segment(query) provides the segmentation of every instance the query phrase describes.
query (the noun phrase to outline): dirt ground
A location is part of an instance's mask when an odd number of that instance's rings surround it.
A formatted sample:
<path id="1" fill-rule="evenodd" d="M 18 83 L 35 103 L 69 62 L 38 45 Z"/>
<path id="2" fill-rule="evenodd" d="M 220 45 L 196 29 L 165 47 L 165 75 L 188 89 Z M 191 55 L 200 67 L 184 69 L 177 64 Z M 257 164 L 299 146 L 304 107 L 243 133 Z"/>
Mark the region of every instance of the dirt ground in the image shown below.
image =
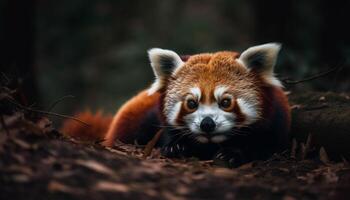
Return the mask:
<path id="1" fill-rule="evenodd" d="M 143 147 L 116 143 L 114 148 L 106 149 L 97 144 L 80 142 L 71 138 L 66 138 L 54 129 L 49 119 L 39 114 L 23 108 L 9 109 L 9 102 L 5 103 L 2 95 L 0 142 L 0 199 L 24 199 L 28 200 L 53 199 L 165 199 L 173 200 L 190 199 L 282 199 L 286 200 L 301 199 L 350 199 L 350 164 L 344 159 L 337 163 L 330 161 L 324 149 L 310 151 L 307 142 L 303 145 L 295 143 L 290 150 L 274 156 L 269 160 L 252 162 L 235 169 L 222 168 L 211 161 L 199 161 L 195 159 L 181 160 L 173 160 L 160 157 L 159 150 L 154 150 L 149 157 L 143 158 Z M 302 148 L 296 148 L 297 144 Z"/>

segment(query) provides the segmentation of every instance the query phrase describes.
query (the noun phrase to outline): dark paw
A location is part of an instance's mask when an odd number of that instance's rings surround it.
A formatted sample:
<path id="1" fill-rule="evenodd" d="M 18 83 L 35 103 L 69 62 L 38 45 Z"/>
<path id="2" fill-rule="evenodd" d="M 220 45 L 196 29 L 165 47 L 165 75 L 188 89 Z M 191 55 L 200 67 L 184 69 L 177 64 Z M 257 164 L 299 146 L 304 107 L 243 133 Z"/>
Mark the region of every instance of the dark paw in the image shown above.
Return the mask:
<path id="1" fill-rule="evenodd" d="M 220 150 L 214 157 L 214 164 L 220 166 L 226 167 L 233 168 L 237 167 L 247 162 L 241 150 L 233 149 L 222 149 L 224 150 Z"/>
<path id="2" fill-rule="evenodd" d="M 161 154 L 166 157 L 171 158 L 179 158 L 186 157 L 188 153 L 188 148 L 183 144 L 178 143 L 176 144 L 170 144 L 162 147 L 161 150 Z"/>

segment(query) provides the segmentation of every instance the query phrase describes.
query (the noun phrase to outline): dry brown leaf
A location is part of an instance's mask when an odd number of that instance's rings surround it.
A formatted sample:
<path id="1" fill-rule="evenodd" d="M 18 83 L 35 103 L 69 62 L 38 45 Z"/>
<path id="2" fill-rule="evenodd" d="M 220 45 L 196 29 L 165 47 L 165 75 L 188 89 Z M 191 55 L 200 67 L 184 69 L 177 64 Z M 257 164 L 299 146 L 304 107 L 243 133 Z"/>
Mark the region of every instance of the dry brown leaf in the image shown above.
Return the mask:
<path id="1" fill-rule="evenodd" d="M 324 173 L 324 177 L 325 176 L 327 182 L 330 183 L 334 183 L 338 182 L 339 178 L 336 174 L 337 173 L 335 173 L 329 168 L 328 167 L 327 172 Z"/>
<path id="2" fill-rule="evenodd" d="M 213 174 L 217 176 L 226 178 L 228 177 L 232 177 L 236 175 L 237 173 L 237 171 L 231 169 L 225 168 L 216 168 L 213 170 Z"/>
<path id="3" fill-rule="evenodd" d="M 163 129 L 162 129 L 158 131 L 154 136 L 147 144 L 144 150 L 144 155 L 143 157 L 145 158 L 151 155 L 151 153 L 156 144 L 160 138 L 163 132 Z"/>
<path id="4" fill-rule="evenodd" d="M 13 137 L 11 138 L 13 142 L 22 148 L 27 149 L 31 149 L 31 144 L 28 143 L 20 139 Z"/>
<path id="5" fill-rule="evenodd" d="M 178 194 L 183 195 L 187 195 L 190 191 L 188 187 L 188 186 L 183 185 L 179 185 L 178 187 L 177 185 L 176 191 Z"/>
<path id="6" fill-rule="evenodd" d="M 80 165 L 90 169 L 96 172 L 110 176 L 114 176 L 116 175 L 113 170 L 106 166 L 96 161 L 92 160 L 77 160 L 76 163 Z"/>
<path id="7" fill-rule="evenodd" d="M 113 153 L 115 153 L 123 155 L 127 155 L 127 153 L 119 150 L 114 149 L 109 147 L 106 147 L 104 148 Z"/>
<path id="8" fill-rule="evenodd" d="M 162 195 L 166 198 L 164 199 L 173 200 L 184 200 L 186 199 L 182 197 L 171 193 L 172 192 L 165 191 L 161 193 L 163 194 Z"/>
<path id="9" fill-rule="evenodd" d="M 289 108 L 293 110 L 296 109 L 301 109 L 303 106 L 299 104 L 294 104 L 296 105 L 293 105 Z"/>
<path id="10" fill-rule="evenodd" d="M 326 152 L 325 148 L 323 147 L 321 147 L 319 152 L 319 156 L 321 161 L 326 164 L 330 162 L 328 155 Z"/>
<path id="11" fill-rule="evenodd" d="M 94 187 L 96 190 L 101 191 L 118 192 L 126 193 L 130 191 L 130 188 L 125 184 L 118 183 L 114 182 L 104 181 L 99 181 Z"/>
<path id="12" fill-rule="evenodd" d="M 53 130 L 52 123 L 48 118 L 44 117 L 42 118 L 36 122 L 37 127 L 38 127 L 43 130 L 44 133 L 47 133 L 52 131 Z"/>
<path id="13" fill-rule="evenodd" d="M 83 190 L 81 189 L 66 185 L 57 181 L 53 181 L 55 180 L 51 181 L 48 185 L 48 190 L 52 192 L 60 192 L 74 194 L 82 194 Z"/>
<path id="14" fill-rule="evenodd" d="M 242 170 L 249 169 L 253 167 L 253 162 L 249 162 L 249 163 L 244 164 L 237 168 L 238 169 Z"/>
<path id="15" fill-rule="evenodd" d="M 7 170 L 12 171 L 19 172 L 23 174 L 30 175 L 34 174 L 33 173 L 33 170 L 29 167 L 21 165 L 12 165 L 8 167 Z"/>
<path id="16" fill-rule="evenodd" d="M 23 114 L 22 113 L 18 113 L 18 112 L 10 116 L 4 116 L 4 123 L 8 129 L 9 128 L 15 126 L 19 121 L 19 120 L 23 118 Z"/>
<path id="17" fill-rule="evenodd" d="M 30 180 L 28 175 L 22 174 L 17 174 L 12 177 L 15 182 L 19 182 L 23 183 L 24 182 L 28 182 Z"/>
<path id="18" fill-rule="evenodd" d="M 41 135 L 45 132 L 35 124 L 33 122 L 26 120 L 21 120 L 20 123 L 21 127 L 22 125 L 28 133 L 29 132 L 39 135 Z"/>
<path id="19" fill-rule="evenodd" d="M 313 135 L 310 133 L 307 138 L 306 144 L 305 147 L 305 153 L 308 154 L 310 152 L 313 138 Z"/>

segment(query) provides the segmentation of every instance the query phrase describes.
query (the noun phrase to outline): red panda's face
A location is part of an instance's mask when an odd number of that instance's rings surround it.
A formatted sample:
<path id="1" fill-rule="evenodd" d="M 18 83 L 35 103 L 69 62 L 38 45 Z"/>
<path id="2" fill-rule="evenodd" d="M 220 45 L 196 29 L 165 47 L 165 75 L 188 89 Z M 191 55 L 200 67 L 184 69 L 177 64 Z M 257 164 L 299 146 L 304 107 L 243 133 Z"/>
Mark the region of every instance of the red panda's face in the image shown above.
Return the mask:
<path id="1" fill-rule="evenodd" d="M 199 135 L 195 138 L 201 142 L 208 142 L 208 140 L 215 142 L 222 142 L 227 138 L 227 134 L 234 134 L 232 130 L 255 122 L 260 116 L 260 99 L 258 91 L 259 89 L 256 84 L 256 76 L 236 61 L 237 54 L 230 52 L 221 52 L 214 54 L 206 54 L 193 56 L 180 68 L 176 71 L 168 81 L 165 93 L 164 104 L 164 114 L 169 124 L 175 126 L 186 127 L 193 133 Z"/>
<path id="2" fill-rule="evenodd" d="M 162 71 L 157 73 L 155 60 L 151 63 L 158 78 L 149 91 L 150 93 L 161 88 L 164 93 L 163 108 L 163 113 L 168 124 L 176 128 L 189 130 L 199 142 L 204 143 L 210 142 L 217 143 L 223 142 L 231 136 L 239 133 L 239 128 L 247 126 L 257 121 L 261 116 L 262 104 L 261 99 L 260 88 L 262 84 L 278 84 L 278 81 L 273 77 L 268 77 L 246 66 L 246 60 L 242 60 L 237 53 L 231 52 L 220 52 L 212 54 L 201 54 L 190 57 L 188 61 L 183 62 L 178 58 L 174 60 L 166 60 L 167 56 L 171 55 L 171 52 L 164 52 L 169 54 L 157 58 L 158 64 L 164 67 Z M 177 65 L 175 69 L 170 70 L 172 65 Z"/>

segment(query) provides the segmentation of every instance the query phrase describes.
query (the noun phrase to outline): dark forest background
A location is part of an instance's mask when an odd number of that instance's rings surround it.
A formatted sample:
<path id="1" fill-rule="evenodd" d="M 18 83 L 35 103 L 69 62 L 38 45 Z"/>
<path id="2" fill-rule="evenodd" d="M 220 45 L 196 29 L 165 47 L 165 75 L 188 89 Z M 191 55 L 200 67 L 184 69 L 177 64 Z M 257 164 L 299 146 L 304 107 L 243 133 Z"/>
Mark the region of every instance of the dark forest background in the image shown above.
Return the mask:
<path id="1" fill-rule="evenodd" d="M 326 77 L 292 87 L 294 91 L 313 90 L 344 92 L 350 92 L 350 61 L 348 57 L 350 53 L 349 37 L 350 1 L 288 0 L 281 1 L 273 0 L 219 0 L 215 1 L 203 0 L 178 1 L 174 0 L 136 0 L 132 1 L 120 0 L 63 0 L 59 1 L 49 0 L 1 0 L 0 5 L 0 44 L 1 70 L 8 77 L 20 77 L 21 88 L 27 95 L 29 105 L 33 103 L 47 108 L 50 104 L 61 97 L 70 94 L 76 98 L 62 102 L 55 108 L 56 112 L 70 114 L 77 110 L 88 108 L 96 109 L 101 108 L 108 112 L 112 113 L 128 98 L 149 85 L 153 80 L 153 75 L 147 59 L 146 50 L 155 46 L 174 50 L 180 54 L 192 54 L 222 50 L 233 50 L 242 51 L 250 46 L 270 42 L 281 42 L 283 47 L 275 72 L 281 77 L 300 79 L 342 64 L 342 69 Z"/>

